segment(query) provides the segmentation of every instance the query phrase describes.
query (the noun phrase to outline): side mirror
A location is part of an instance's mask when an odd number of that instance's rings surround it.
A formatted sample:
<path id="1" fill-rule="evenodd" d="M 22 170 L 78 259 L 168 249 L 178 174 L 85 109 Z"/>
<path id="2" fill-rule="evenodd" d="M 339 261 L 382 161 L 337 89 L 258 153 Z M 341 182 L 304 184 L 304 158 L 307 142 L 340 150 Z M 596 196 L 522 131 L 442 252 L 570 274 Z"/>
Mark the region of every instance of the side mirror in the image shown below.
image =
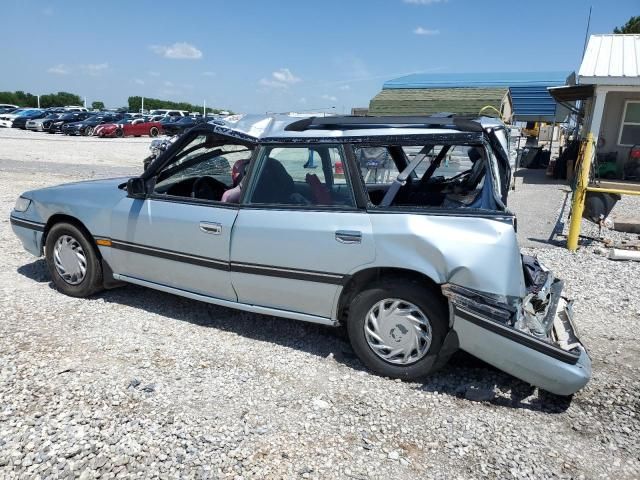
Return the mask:
<path id="1" fill-rule="evenodd" d="M 131 178 L 127 181 L 127 196 L 130 198 L 142 199 L 146 198 L 146 186 L 145 181 L 139 177 L 135 177 Z"/>

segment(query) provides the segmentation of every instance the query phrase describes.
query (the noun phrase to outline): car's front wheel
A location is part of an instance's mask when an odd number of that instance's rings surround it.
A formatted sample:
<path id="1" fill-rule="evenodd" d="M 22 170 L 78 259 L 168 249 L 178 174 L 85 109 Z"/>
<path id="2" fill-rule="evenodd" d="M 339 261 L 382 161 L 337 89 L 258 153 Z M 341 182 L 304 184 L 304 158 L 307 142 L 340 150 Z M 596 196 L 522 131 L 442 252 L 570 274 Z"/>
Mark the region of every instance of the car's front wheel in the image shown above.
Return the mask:
<path id="1" fill-rule="evenodd" d="M 94 128 L 90 126 L 89 126 L 85 128 L 84 132 L 85 136 L 92 136 L 94 131 Z"/>
<path id="2" fill-rule="evenodd" d="M 115 130 L 115 136 L 118 138 L 122 138 L 124 135 L 124 133 L 122 129 L 119 128 Z"/>
<path id="3" fill-rule="evenodd" d="M 90 239 L 77 227 L 69 223 L 58 223 L 52 227 L 47 236 L 45 248 L 45 258 L 54 284 L 58 290 L 70 296 L 77 297 L 84 297 L 89 296 L 102 289 L 102 269 L 100 261 Z"/>
<path id="4" fill-rule="evenodd" d="M 149 136 L 152 137 L 157 137 L 159 133 L 159 131 L 157 127 L 151 127 L 149 131 Z"/>
<path id="5" fill-rule="evenodd" d="M 393 279 L 369 286 L 358 294 L 351 303 L 347 327 L 350 341 L 356 354 L 369 369 L 382 376 L 410 380 L 416 380 L 425 377 L 435 369 L 436 361 L 447 331 L 448 319 L 445 302 L 433 292 L 418 282 L 407 279 Z"/>

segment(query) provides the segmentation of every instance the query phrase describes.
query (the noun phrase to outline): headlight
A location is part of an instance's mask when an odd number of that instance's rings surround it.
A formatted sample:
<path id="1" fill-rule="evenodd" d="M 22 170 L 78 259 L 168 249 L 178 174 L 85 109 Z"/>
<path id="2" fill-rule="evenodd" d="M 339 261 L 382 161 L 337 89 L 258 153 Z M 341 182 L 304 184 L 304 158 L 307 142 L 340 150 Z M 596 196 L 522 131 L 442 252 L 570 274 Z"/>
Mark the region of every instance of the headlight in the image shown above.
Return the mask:
<path id="1" fill-rule="evenodd" d="M 31 201 L 32 200 L 22 197 L 18 197 L 18 198 L 15 203 L 14 210 L 18 212 L 24 212 L 29 208 Z"/>

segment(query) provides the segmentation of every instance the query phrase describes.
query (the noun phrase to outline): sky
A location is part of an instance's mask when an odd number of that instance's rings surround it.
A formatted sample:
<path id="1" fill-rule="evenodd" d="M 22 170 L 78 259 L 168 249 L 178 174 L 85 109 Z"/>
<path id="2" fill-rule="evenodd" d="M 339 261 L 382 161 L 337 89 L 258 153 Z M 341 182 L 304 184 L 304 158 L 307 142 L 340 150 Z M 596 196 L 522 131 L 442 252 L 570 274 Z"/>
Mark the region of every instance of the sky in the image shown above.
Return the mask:
<path id="1" fill-rule="evenodd" d="M 580 64 L 590 4 L 593 8 L 590 33 L 608 33 L 640 12 L 639 0 L 538 0 L 526 2 L 491 0 L 194 0 L 190 2 L 158 0 L 112 0 L 105 2 L 66 0 L 1 0 L 3 44 L 0 50 L 0 91 L 21 90 L 35 94 L 68 91 L 116 108 L 126 104 L 128 96 L 135 95 L 181 101 L 251 113 L 324 110 L 346 113 L 353 107 L 365 107 L 386 81 L 410 73 L 576 71 Z"/>

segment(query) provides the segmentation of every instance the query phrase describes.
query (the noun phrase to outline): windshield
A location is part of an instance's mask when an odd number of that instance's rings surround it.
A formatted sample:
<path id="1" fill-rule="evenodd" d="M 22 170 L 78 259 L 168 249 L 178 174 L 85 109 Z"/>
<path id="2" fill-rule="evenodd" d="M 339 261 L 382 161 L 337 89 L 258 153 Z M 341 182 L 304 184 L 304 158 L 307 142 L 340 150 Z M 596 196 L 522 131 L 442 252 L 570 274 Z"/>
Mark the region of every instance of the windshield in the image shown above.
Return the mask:
<path id="1" fill-rule="evenodd" d="M 34 116 L 39 114 L 42 112 L 39 110 L 26 110 L 19 113 L 18 116 L 24 117 L 25 116 Z"/>

